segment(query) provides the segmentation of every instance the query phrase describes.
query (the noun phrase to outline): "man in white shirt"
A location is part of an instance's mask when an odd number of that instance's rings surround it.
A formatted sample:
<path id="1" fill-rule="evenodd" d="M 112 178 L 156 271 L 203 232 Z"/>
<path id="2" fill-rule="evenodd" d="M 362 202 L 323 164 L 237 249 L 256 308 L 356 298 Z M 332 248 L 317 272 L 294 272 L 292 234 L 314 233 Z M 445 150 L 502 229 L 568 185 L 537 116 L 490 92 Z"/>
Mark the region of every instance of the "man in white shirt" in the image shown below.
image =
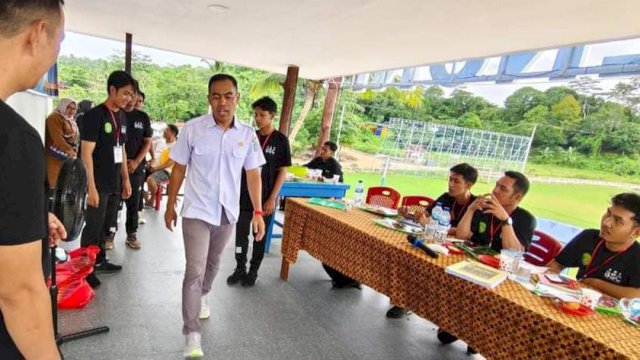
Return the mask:
<path id="1" fill-rule="evenodd" d="M 177 193 L 183 182 L 188 165 L 189 172 L 183 198 L 184 204 L 181 213 L 186 262 L 186 268 L 182 291 L 183 333 L 187 336 L 183 355 L 187 358 L 204 357 L 200 342 L 202 328 L 199 319 L 206 319 L 211 315 L 206 296 L 211 290 L 212 284 L 220 266 L 220 256 L 231 235 L 239 215 L 239 203 L 242 168 L 246 171 L 247 184 L 254 210 L 252 222 L 256 241 L 260 241 L 264 235 L 265 227 L 262 215 L 261 177 L 260 168 L 266 162 L 254 130 L 236 119 L 235 112 L 239 98 L 236 79 L 227 74 L 216 74 L 209 81 L 209 101 L 213 114 L 205 115 L 187 122 L 169 156 L 175 163 L 172 171 L 168 188 L 169 193 L 165 218 L 166 227 L 172 231 L 178 219 L 175 208 Z"/>

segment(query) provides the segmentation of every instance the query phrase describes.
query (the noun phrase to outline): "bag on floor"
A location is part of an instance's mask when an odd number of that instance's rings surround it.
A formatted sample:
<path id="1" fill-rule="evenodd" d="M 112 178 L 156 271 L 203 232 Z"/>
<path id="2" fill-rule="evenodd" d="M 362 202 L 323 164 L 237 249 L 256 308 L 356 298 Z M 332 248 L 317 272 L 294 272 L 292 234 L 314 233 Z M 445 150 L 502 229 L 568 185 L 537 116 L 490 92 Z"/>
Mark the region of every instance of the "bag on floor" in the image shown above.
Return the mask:
<path id="1" fill-rule="evenodd" d="M 93 290 L 86 281 L 85 279 L 93 270 L 97 255 L 100 251 L 99 247 L 92 245 L 91 246 L 79 248 L 69 253 L 69 260 L 63 263 L 56 264 L 56 280 L 58 288 L 58 308 L 63 309 L 73 309 L 82 308 L 92 300 L 95 294 Z"/>

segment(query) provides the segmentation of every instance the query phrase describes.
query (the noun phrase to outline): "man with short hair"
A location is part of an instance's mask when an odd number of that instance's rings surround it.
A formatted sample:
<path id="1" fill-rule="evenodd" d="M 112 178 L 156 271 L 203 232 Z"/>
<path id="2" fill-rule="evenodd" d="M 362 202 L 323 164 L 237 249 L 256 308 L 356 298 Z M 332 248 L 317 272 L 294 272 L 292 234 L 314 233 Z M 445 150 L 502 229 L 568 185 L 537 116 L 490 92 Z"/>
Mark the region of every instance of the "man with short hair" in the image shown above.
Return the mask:
<path id="1" fill-rule="evenodd" d="M 274 128 L 273 123 L 277 109 L 276 103 L 270 97 L 263 97 L 253 103 L 254 117 L 258 129 L 257 134 L 259 143 L 266 161 L 261 171 L 264 220 L 267 227 L 270 223 L 275 212 L 275 203 L 284 181 L 288 166 L 291 166 L 291 156 L 289 142 L 286 136 Z M 240 215 L 236 227 L 236 249 L 235 256 L 237 265 L 233 274 L 227 278 L 227 284 L 233 285 L 241 281 L 244 287 L 254 286 L 258 275 L 258 271 L 264 255 L 264 241 L 254 239 L 252 257 L 249 272 L 246 271 L 250 224 L 254 209 L 248 191 L 245 172 L 243 172 L 240 200 Z"/>
<path id="2" fill-rule="evenodd" d="M 340 175 L 339 181 L 342 182 L 343 180 L 343 174 L 341 166 L 337 160 L 333 156 L 333 155 L 337 149 L 337 145 L 334 142 L 328 141 L 322 145 L 320 156 L 315 158 L 304 166 L 310 169 L 318 169 L 322 170 L 322 176 L 326 178 L 333 178 L 334 175 Z"/>
<path id="3" fill-rule="evenodd" d="M 491 194 L 480 196 L 471 203 L 458 225 L 455 236 L 460 239 L 469 240 L 477 244 L 488 246 L 498 252 L 502 249 L 511 249 L 525 251 L 529 248 L 536 226 L 536 218 L 524 209 L 519 207 L 519 204 L 527 193 L 530 187 L 529 180 L 522 173 L 514 171 L 506 171 L 502 177 L 497 181 Z M 438 339 L 444 344 L 450 344 L 458 339 L 444 330 L 438 329 Z M 469 346 L 466 351 L 471 354 L 477 353 Z"/>
<path id="4" fill-rule="evenodd" d="M 63 0 L 1 0 L 0 5 L 0 108 L 0 231 L 0 360 L 33 359 L 56 360 L 60 358 L 53 331 L 51 300 L 44 280 L 51 269 L 49 247 L 58 243 L 66 234 L 64 227 L 53 214 L 48 213 L 48 191 L 42 138 L 34 128 L 5 102 L 9 97 L 18 92 L 33 88 L 55 61 L 64 35 L 64 21 Z"/>
<path id="5" fill-rule="evenodd" d="M 114 240 L 115 230 L 112 225 L 116 223 L 117 209 L 121 198 L 128 199 L 131 194 L 131 189 L 127 164 L 126 142 L 127 126 L 126 114 L 122 110 L 135 95 L 134 79 L 127 73 L 123 71 L 113 71 L 108 78 L 107 85 L 108 97 L 104 102 L 86 113 L 83 119 L 83 130 L 81 134 L 82 159 L 86 166 L 88 183 L 88 192 L 86 216 L 86 224 L 81 235 L 81 246 L 98 245 L 101 250 L 96 259 L 95 270 L 107 272 L 120 271 L 122 266 L 110 263 L 107 259 L 105 249 L 105 242 Z M 94 271 L 86 278 L 90 285 L 95 288 L 101 284 Z"/>
<path id="6" fill-rule="evenodd" d="M 125 201 L 127 209 L 125 226 L 127 235 L 126 242 L 127 246 L 133 249 L 141 249 L 141 243 L 137 237 L 139 204 L 147 168 L 145 157 L 151 146 L 152 138 L 152 132 L 150 118 L 145 112 L 136 108 L 138 101 L 140 92 L 137 82 L 135 82 L 136 93 L 130 100 L 124 110 L 127 116 L 127 139 L 126 144 L 127 166 L 131 187 L 131 196 Z"/>
<path id="7" fill-rule="evenodd" d="M 174 162 L 170 157 L 170 152 L 173 146 L 175 145 L 179 131 L 178 127 L 173 124 L 168 124 L 163 133 L 164 143 L 160 142 L 156 147 L 158 154 L 156 154 L 148 170 L 149 175 L 146 180 L 148 191 L 146 195 L 146 202 L 148 206 L 155 207 L 155 195 L 158 190 L 158 184 L 168 181 Z"/>
<path id="8" fill-rule="evenodd" d="M 585 230 L 572 239 L 548 265 L 550 272 L 558 273 L 566 267 L 578 267 L 578 280 L 587 285 L 610 296 L 617 298 L 640 298 L 640 244 L 636 241 L 640 234 L 640 195 L 633 193 L 621 193 L 611 198 L 611 205 L 602 216 L 600 230 L 592 229 Z"/>
<path id="9" fill-rule="evenodd" d="M 187 168 L 189 172 L 183 198 L 184 203 L 181 214 L 183 218 L 182 226 L 185 249 L 186 267 L 182 291 L 183 334 L 187 337 L 183 355 L 188 358 L 203 357 L 201 342 L 202 325 L 198 319 L 206 319 L 211 315 L 206 296 L 211 290 L 214 279 L 220 267 L 220 256 L 231 235 L 238 218 L 242 168 L 246 171 L 247 186 L 254 210 L 252 220 L 255 240 L 261 241 L 266 228 L 263 220 L 260 167 L 266 163 L 254 130 L 236 119 L 235 113 L 240 96 L 236 79 L 226 74 L 217 74 L 210 78 L 208 96 L 212 114 L 199 117 L 186 123 L 176 144 L 172 149 L 170 157 L 175 161 L 168 188 L 169 193 L 165 218 L 166 227 L 172 231 L 178 219 L 175 208 L 177 193 L 183 182 Z"/>
<path id="10" fill-rule="evenodd" d="M 412 215 L 408 214 L 408 209 L 402 207 L 399 211 L 400 215 L 417 220 L 420 224 L 425 225 L 429 222 L 432 210 L 439 204 L 443 207 L 448 208 L 450 213 L 450 224 L 449 235 L 454 236 L 459 222 L 469 206 L 477 198 L 470 191 L 476 182 L 478 177 L 478 173 L 476 169 L 467 163 L 461 163 L 450 168 L 448 186 L 448 191 L 436 199 L 433 203 L 428 206 L 424 212 L 418 210 Z M 404 317 L 408 313 L 407 309 L 396 306 L 393 306 L 386 314 L 387 317 L 396 319 Z"/>

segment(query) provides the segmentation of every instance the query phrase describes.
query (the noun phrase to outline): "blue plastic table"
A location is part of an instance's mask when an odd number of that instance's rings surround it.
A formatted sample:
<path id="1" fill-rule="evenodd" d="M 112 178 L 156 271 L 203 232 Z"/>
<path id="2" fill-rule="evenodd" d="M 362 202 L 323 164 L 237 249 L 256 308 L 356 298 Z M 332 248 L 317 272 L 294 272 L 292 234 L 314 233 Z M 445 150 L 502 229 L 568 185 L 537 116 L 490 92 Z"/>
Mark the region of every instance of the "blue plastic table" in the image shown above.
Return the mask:
<path id="1" fill-rule="evenodd" d="M 314 182 L 308 181 L 310 182 L 285 182 L 282 187 L 279 196 L 284 197 L 307 197 L 330 198 L 341 198 L 345 197 L 347 191 L 350 187 L 349 185 L 340 183 L 334 184 L 330 183 Z M 273 238 L 278 239 L 282 237 L 280 234 L 273 235 L 273 229 L 276 225 L 281 228 L 285 225 L 275 220 L 276 216 L 274 215 L 271 221 L 268 225 L 266 234 L 265 235 L 265 252 L 269 252 L 272 237 Z"/>

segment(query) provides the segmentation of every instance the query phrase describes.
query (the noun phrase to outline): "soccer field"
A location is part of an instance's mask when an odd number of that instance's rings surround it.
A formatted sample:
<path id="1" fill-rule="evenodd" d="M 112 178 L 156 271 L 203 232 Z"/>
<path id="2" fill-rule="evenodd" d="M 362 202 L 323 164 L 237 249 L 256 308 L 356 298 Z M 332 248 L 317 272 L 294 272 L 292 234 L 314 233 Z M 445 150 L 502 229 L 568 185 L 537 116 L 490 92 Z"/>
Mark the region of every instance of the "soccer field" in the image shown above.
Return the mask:
<path id="1" fill-rule="evenodd" d="M 547 218 L 583 228 L 599 228 L 600 218 L 609 204 L 610 197 L 618 193 L 630 190 L 614 187 L 590 185 L 564 184 L 532 183 L 529 192 L 520 205 L 538 217 Z M 385 185 L 395 188 L 403 195 L 424 195 L 435 198 L 447 190 L 447 178 L 423 177 L 399 174 L 387 174 Z M 347 173 L 344 177 L 347 184 L 352 185 L 347 196 L 353 196 L 353 190 L 358 180 L 363 180 L 365 188 L 380 185 L 380 175 L 368 173 Z M 489 193 L 494 185 L 479 180 L 472 190 L 474 194 Z"/>

